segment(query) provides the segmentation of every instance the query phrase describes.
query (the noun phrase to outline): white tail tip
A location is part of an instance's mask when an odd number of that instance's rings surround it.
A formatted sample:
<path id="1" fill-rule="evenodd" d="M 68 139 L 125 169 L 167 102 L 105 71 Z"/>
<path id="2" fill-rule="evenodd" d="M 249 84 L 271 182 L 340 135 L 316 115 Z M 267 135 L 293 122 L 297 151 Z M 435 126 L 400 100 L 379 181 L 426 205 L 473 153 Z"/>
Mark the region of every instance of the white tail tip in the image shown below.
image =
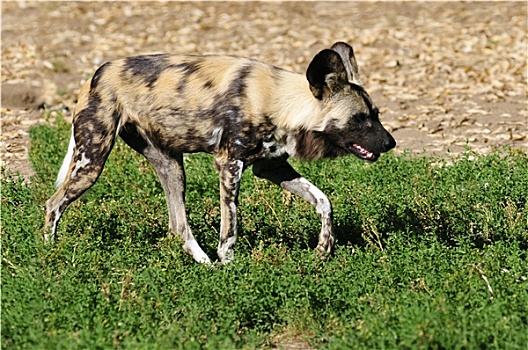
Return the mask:
<path id="1" fill-rule="evenodd" d="M 58 174 L 57 179 L 55 184 L 56 188 L 59 188 L 64 182 L 68 173 L 71 164 L 75 147 L 76 146 L 74 136 L 73 129 L 73 125 L 67 153 L 64 159 Z"/>

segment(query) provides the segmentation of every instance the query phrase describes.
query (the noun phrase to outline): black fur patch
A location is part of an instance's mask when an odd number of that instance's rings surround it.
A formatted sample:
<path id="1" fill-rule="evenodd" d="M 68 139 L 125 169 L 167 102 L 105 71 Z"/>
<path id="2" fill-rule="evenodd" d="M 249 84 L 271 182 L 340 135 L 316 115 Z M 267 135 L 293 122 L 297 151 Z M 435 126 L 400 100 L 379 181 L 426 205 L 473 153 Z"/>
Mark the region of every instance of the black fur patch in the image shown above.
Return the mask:
<path id="1" fill-rule="evenodd" d="M 183 76 L 180 80 L 177 90 L 178 93 L 183 94 L 188 82 L 190 76 L 199 70 L 199 65 L 195 62 L 189 62 L 187 63 L 183 63 L 170 66 L 168 67 L 171 68 L 180 70 L 183 74 Z"/>
<path id="2" fill-rule="evenodd" d="M 91 90 L 95 89 L 98 86 L 99 82 L 99 81 L 105 70 L 111 66 L 111 62 L 108 62 L 106 63 L 97 69 L 97 70 L 92 78 L 91 82 L 90 87 Z"/>
<path id="3" fill-rule="evenodd" d="M 117 120 L 120 114 L 116 111 L 107 111 L 103 110 L 101 98 L 98 93 L 90 93 L 88 101 L 88 106 L 76 115 L 74 123 L 74 134 L 76 142 L 80 145 L 85 145 L 86 156 L 91 159 L 93 164 L 104 164 L 106 157 L 113 145 L 113 142 L 108 142 L 109 137 L 113 141 L 115 131 L 117 127 Z M 103 113 L 112 113 L 109 123 L 103 123 L 104 118 L 100 115 Z"/>
<path id="4" fill-rule="evenodd" d="M 99 107 L 101 103 L 101 98 L 99 94 L 94 92 L 91 92 L 88 99 L 87 107 L 81 111 L 77 114 L 76 119 L 75 124 L 79 123 L 83 123 L 87 121 L 87 120 L 96 119 L 95 116 L 98 111 L 99 111 Z"/>
<path id="5" fill-rule="evenodd" d="M 203 85 L 203 86 L 205 89 L 209 89 L 213 87 L 213 85 L 214 85 L 212 80 L 207 80 Z"/>
<path id="6" fill-rule="evenodd" d="M 145 84 L 151 89 L 155 83 L 158 79 L 160 75 L 168 66 L 168 60 L 169 56 L 166 54 L 158 54 L 156 55 L 149 55 L 141 56 L 129 57 L 125 59 L 124 72 L 128 72 L 135 76 L 141 76 Z"/>
<path id="7" fill-rule="evenodd" d="M 340 148 L 332 142 L 331 136 L 320 132 L 310 131 L 302 131 L 295 135 L 296 145 L 296 156 L 302 159 L 309 160 L 316 160 L 324 158 L 335 158 L 335 157 L 348 154 L 346 150 Z"/>
<path id="8" fill-rule="evenodd" d="M 182 71 L 184 75 L 178 88 L 178 92 L 183 92 L 189 77 L 192 74 L 198 70 L 198 64 L 194 62 L 188 62 L 177 64 L 170 64 L 170 56 L 166 54 L 155 54 L 153 55 L 135 56 L 126 58 L 124 66 L 123 73 L 130 73 L 134 76 L 139 76 L 148 88 L 153 88 L 162 73 L 168 69 L 176 69 Z"/>
<path id="9" fill-rule="evenodd" d="M 139 153 L 143 154 L 144 150 L 148 147 L 148 143 L 139 132 L 135 124 L 130 123 L 126 123 L 122 128 L 120 132 L 120 137 L 132 148 Z"/>
<path id="10" fill-rule="evenodd" d="M 318 53 L 314 58 L 308 67 L 306 74 L 306 76 L 310 84 L 311 89 L 314 95 L 318 99 L 323 99 L 324 95 L 332 92 L 339 84 L 346 84 L 347 74 L 342 60 L 338 53 L 329 49 L 325 49 Z M 329 86 L 326 79 L 329 74 L 334 73 L 339 82 L 336 86 Z"/>
<path id="11" fill-rule="evenodd" d="M 247 89 L 246 79 L 250 74 L 252 70 L 252 66 L 251 65 L 247 65 L 247 66 L 242 67 L 239 71 L 237 76 L 230 87 L 229 91 L 229 95 L 232 97 L 237 97 L 241 96 L 245 93 L 246 87 Z"/>

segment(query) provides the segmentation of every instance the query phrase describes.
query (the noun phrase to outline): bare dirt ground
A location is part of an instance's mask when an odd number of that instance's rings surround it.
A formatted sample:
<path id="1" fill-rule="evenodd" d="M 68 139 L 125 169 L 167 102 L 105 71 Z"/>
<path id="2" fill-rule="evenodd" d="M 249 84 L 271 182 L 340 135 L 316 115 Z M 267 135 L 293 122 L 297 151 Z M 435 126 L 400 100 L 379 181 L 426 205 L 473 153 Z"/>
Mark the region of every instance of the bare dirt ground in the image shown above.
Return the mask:
<path id="1" fill-rule="evenodd" d="M 409 148 L 411 153 L 447 155 L 460 153 L 466 145 L 480 153 L 490 152 L 495 146 L 509 145 L 527 152 L 527 6 L 525 2 L 336 2 L 255 3 L 247 2 L 210 3 L 148 2 L 61 2 L 3 1 L 2 6 L 2 102 L 1 165 L 28 178 L 33 173 L 28 161 L 28 129 L 33 125 L 45 122 L 51 111 L 73 109 L 81 85 L 102 63 L 119 57 L 152 52 L 167 52 L 179 54 L 211 53 L 250 56 L 303 74 L 314 54 L 338 40 L 347 41 L 354 46 L 366 89 L 380 108 L 382 120 L 398 141 L 397 153 Z"/>

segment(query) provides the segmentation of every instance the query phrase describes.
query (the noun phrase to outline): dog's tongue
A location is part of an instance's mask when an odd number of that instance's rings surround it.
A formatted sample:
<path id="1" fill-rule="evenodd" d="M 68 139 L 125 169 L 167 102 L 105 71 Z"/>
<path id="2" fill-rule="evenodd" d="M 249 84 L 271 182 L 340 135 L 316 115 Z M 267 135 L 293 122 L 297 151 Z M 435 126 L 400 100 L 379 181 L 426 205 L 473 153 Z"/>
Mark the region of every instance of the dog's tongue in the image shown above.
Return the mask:
<path id="1" fill-rule="evenodd" d="M 375 154 L 367 150 L 359 145 L 355 144 L 353 144 L 353 146 L 362 158 L 367 159 L 367 160 L 376 158 Z"/>

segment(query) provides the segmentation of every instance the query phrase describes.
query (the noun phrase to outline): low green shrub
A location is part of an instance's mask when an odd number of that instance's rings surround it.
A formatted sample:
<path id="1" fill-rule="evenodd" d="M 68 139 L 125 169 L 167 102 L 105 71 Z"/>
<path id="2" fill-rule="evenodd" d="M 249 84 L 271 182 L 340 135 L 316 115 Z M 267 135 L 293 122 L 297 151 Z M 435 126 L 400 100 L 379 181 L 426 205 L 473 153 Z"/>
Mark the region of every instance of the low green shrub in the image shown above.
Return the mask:
<path id="1" fill-rule="evenodd" d="M 337 239 L 335 255 L 324 264 L 314 254 L 320 222 L 310 205 L 263 180 L 254 178 L 250 171 L 244 173 L 240 195 L 240 230 L 233 263 L 214 268 L 197 264 L 182 250 L 180 238 L 168 237 L 168 218 L 163 191 L 148 163 L 119 140 L 98 183 L 67 210 L 58 229 L 59 241 L 45 245 L 41 238 L 44 215 L 43 204 L 52 193 L 54 180 L 68 143 L 69 126 L 60 120 L 56 125 L 40 126 L 31 130 L 32 145 L 30 154 L 36 173 L 29 185 L 4 170 L 2 178 L 2 330 L 2 347 L 22 349 L 116 348 L 145 349 L 221 349 L 271 347 L 293 340 L 314 348 L 343 349 L 403 348 L 416 349 L 524 349 L 528 341 L 528 268 L 526 253 L 528 246 L 528 158 L 519 150 L 501 150 L 484 157 L 469 151 L 455 159 L 385 155 L 375 164 L 366 164 L 352 157 L 314 163 L 292 162 L 296 168 L 328 195 L 333 204 Z M 195 235 L 207 254 L 215 258 L 219 223 L 218 180 L 210 155 L 196 154 L 185 157 L 188 182 L 187 211 Z"/>

